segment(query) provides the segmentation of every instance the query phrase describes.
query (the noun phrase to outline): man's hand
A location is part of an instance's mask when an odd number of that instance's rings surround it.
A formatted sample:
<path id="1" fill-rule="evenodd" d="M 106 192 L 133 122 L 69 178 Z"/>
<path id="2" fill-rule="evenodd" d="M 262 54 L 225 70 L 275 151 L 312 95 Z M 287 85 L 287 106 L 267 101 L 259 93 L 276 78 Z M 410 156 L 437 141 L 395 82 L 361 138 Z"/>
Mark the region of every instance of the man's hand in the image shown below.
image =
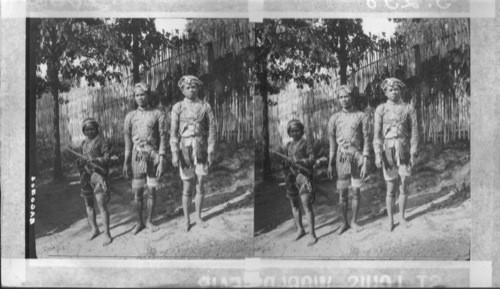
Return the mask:
<path id="1" fill-rule="evenodd" d="M 173 152 L 172 155 L 172 164 L 174 167 L 178 167 L 179 165 L 179 159 L 178 152 Z"/>
<path id="2" fill-rule="evenodd" d="M 207 158 L 207 166 L 210 167 L 212 165 L 214 156 L 213 152 L 209 152 Z"/>
<path id="3" fill-rule="evenodd" d="M 381 156 L 380 154 L 376 154 L 375 157 L 375 164 L 377 168 L 382 168 L 382 163 Z"/>
<path id="4" fill-rule="evenodd" d="M 160 159 L 156 172 L 156 177 L 160 178 L 163 173 L 164 169 L 165 156 L 164 155 L 160 155 Z"/>
<path id="5" fill-rule="evenodd" d="M 364 162 L 361 169 L 360 175 L 361 179 L 364 179 L 367 175 L 367 164 L 368 163 Z"/>
<path id="6" fill-rule="evenodd" d="M 411 169 L 415 164 L 416 162 L 416 158 L 419 156 L 416 154 L 412 154 L 410 158 L 410 165 Z"/>
<path id="7" fill-rule="evenodd" d="M 337 175 L 335 170 L 333 166 L 334 165 L 330 163 L 328 167 L 328 170 L 327 175 L 329 179 L 333 180 Z"/>
<path id="8" fill-rule="evenodd" d="M 128 163 L 129 162 L 125 161 L 123 167 L 123 176 L 125 179 L 129 179 L 129 168 Z"/>

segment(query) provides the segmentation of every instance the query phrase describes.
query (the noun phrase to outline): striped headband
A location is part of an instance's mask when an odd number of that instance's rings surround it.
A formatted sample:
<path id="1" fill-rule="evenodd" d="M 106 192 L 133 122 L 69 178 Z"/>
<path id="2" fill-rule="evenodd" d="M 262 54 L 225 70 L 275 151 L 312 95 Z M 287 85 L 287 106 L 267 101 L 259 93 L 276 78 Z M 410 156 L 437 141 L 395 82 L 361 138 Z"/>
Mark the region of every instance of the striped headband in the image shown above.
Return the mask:
<path id="1" fill-rule="evenodd" d="M 387 87 L 394 86 L 398 86 L 402 89 L 406 87 L 405 86 L 404 83 L 400 80 L 396 78 L 387 78 L 381 83 L 380 87 L 385 91 Z"/>
<path id="2" fill-rule="evenodd" d="M 182 87 L 186 84 L 190 84 L 193 82 L 200 86 L 204 84 L 195 76 L 191 75 L 186 75 L 182 77 L 181 78 L 178 83 L 179 88 L 182 89 Z"/>
<path id="3" fill-rule="evenodd" d="M 84 132 L 86 126 L 89 125 L 94 125 L 98 130 L 99 125 L 97 121 L 93 118 L 89 117 L 90 118 L 86 118 L 82 123 L 82 132 Z"/>
<path id="4" fill-rule="evenodd" d="M 149 88 L 147 84 L 142 82 L 138 82 L 140 83 L 136 83 L 134 87 L 134 93 L 138 91 L 143 91 L 141 92 L 147 93 L 149 90 Z"/>
<path id="5" fill-rule="evenodd" d="M 290 134 L 290 130 L 293 126 L 297 126 L 300 127 L 301 130 L 304 131 L 304 125 L 300 122 L 302 121 L 295 119 L 293 119 L 289 121 L 287 125 L 287 133 Z"/>
<path id="6" fill-rule="evenodd" d="M 347 94 L 351 94 L 351 88 L 347 85 L 341 85 L 338 89 L 338 95 L 339 95 L 343 92 Z"/>

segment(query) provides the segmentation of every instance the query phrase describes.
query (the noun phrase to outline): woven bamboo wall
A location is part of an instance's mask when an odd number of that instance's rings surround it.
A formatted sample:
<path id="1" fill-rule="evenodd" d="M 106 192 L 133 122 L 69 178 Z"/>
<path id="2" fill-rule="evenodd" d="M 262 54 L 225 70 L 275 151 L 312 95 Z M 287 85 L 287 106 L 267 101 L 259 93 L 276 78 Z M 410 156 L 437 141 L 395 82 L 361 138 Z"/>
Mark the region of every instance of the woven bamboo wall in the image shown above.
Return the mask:
<path id="1" fill-rule="evenodd" d="M 329 85 L 324 84 L 316 85 L 313 90 L 308 88 L 298 89 L 294 83 L 289 83 L 287 87 L 278 94 L 269 96 L 269 100 L 277 102 L 276 106 L 269 107 L 269 121 L 270 143 L 272 147 L 281 146 L 289 139 L 286 132 L 286 123 L 293 118 L 299 118 L 306 125 L 306 134 L 317 142 L 326 142 L 327 123 L 332 114 L 340 108 L 335 98 L 337 88 L 340 84 L 340 79 L 334 71 L 333 79 Z M 416 106 L 416 100 L 420 101 L 419 109 L 421 140 L 425 142 L 434 142 L 447 143 L 457 140 L 470 139 L 470 95 L 465 95 L 456 88 L 455 96 L 439 94 L 438 96 L 427 101 L 428 94 L 419 85 L 409 92 L 412 96 L 411 103 Z M 358 87 L 361 93 L 366 90 L 367 85 L 371 82 L 387 68 L 392 75 L 401 66 L 405 68 L 403 77 L 407 79 L 417 76 L 418 63 L 416 57 L 414 47 L 402 51 L 370 52 L 366 54 L 366 59 L 360 62 L 349 80 L 351 86 Z M 469 44 L 470 36 L 468 22 L 460 19 L 451 19 L 448 26 L 440 31 L 424 31 L 424 39 L 429 39 L 424 43 L 420 44 L 418 49 L 420 53 L 419 62 L 426 61 L 437 55 L 441 58 L 449 51 L 457 48 L 461 49 Z M 256 114 L 255 123 L 255 134 L 260 140 L 262 135 L 262 100 L 257 96 L 255 107 Z M 374 109 L 368 107 L 366 111 L 371 118 Z"/>
<path id="2" fill-rule="evenodd" d="M 123 68 L 123 83 L 113 83 L 101 88 L 82 87 L 73 89 L 67 93 L 63 93 L 59 96 L 65 104 L 60 104 L 60 123 L 61 147 L 69 146 L 73 147 L 79 145 L 84 138 L 81 129 L 81 122 L 88 117 L 95 117 L 101 125 L 101 132 L 114 145 L 121 145 L 123 141 L 123 123 L 125 116 L 134 106 L 132 77 L 130 68 Z M 233 65 L 233 62 L 222 62 L 223 57 L 233 59 L 254 43 L 254 24 L 247 21 L 242 21 L 226 31 L 219 31 L 216 35 L 216 40 L 209 45 L 193 46 L 184 45 L 178 49 L 167 49 L 157 52 L 150 70 L 145 75 L 145 79 L 150 85 L 154 93 L 162 80 L 180 73 L 181 75 L 191 73 L 214 82 L 218 80 L 217 75 L 206 76 L 214 72 L 214 66 L 222 71 L 230 69 L 223 65 Z M 253 140 L 253 86 L 249 82 L 235 84 L 231 87 L 230 92 L 221 93 L 215 84 L 205 82 L 205 99 L 211 104 L 216 121 L 218 141 L 245 142 Z M 36 112 L 37 158 L 38 168 L 42 170 L 51 166 L 52 162 L 53 132 L 53 101 L 51 95 L 45 95 L 37 101 Z M 168 122 L 170 122 L 170 104 L 168 107 L 160 106 L 166 113 Z M 173 88 L 178 90 L 177 84 L 172 84 Z M 194 66 L 197 73 L 191 72 Z"/>

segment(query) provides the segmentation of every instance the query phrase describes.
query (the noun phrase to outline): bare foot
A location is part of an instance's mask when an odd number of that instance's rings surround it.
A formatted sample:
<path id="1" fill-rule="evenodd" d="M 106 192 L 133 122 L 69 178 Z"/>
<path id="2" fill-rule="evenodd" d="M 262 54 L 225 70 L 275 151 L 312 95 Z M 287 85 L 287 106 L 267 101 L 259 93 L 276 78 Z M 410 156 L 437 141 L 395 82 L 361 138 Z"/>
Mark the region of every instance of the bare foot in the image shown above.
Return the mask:
<path id="1" fill-rule="evenodd" d="M 393 231 L 394 227 L 394 223 L 393 222 L 389 222 L 388 231 L 391 232 Z"/>
<path id="2" fill-rule="evenodd" d="M 412 225 L 411 223 L 404 218 L 402 218 L 400 222 L 400 224 L 406 228 L 410 228 Z"/>
<path id="3" fill-rule="evenodd" d="M 307 246 L 311 246 L 315 244 L 317 242 L 317 238 L 316 236 L 312 234 L 308 234 L 308 239 L 309 239 L 307 243 Z"/>
<path id="4" fill-rule="evenodd" d="M 96 227 L 95 229 L 91 229 L 90 233 L 87 239 L 87 241 L 89 241 L 93 239 L 99 235 L 100 233 L 100 232 Z"/>
<path id="5" fill-rule="evenodd" d="M 208 226 L 208 224 L 204 222 L 201 218 L 197 218 L 196 221 L 196 223 L 202 227 L 203 228 L 207 228 Z"/>
<path id="6" fill-rule="evenodd" d="M 351 227 L 355 232 L 359 232 L 363 230 L 363 227 L 359 225 L 355 222 L 351 222 L 350 227 L 351 225 Z"/>
<path id="7" fill-rule="evenodd" d="M 111 236 L 109 235 L 111 234 L 105 234 L 104 236 L 104 240 L 102 244 L 104 246 L 105 246 L 109 245 L 112 241 L 113 240 Z"/>
<path id="8" fill-rule="evenodd" d="M 350 228 L 349 224 L 345 223 L 343 224 L 342 224 L 339 230 L 338 235 L 341 235 L 342 234 Z"/>
<path id="9" fill-rule="evenodd" d="M 155 232 L 158 228 L 158 227 L 150 222 L 146 222 L 145 226 L 149 232 Z"/>
<path id="10" fill-rule="evenodd" d="M 294 241 L 297 241 L 298 240 L 305 235 L 305 233 L 304 229 L 298 229 L 295 235 Z"/>
<path id="11" fill-rule="evenodd" d="M 133 231 L 133 235 L 135 235 L 139 233 L 139 232 L 145 228 L 144 224 L 142 222 L 140 223 L 136 223 L 136 224 Z"/>

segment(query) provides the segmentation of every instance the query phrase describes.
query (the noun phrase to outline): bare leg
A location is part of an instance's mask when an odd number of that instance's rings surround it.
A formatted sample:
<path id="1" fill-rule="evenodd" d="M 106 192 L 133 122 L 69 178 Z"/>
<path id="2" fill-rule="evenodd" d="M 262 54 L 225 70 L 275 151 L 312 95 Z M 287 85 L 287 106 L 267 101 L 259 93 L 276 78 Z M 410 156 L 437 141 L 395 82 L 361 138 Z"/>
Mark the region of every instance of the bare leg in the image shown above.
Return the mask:
<path id="1" fill-rule="evenodd" d="M 289 197 L 291 206 L 293 217 L 297 230 L 296 235 L 295 233 L 294 241 L 296 241 L 306 234 L 303 228 L 302 221 L 302 217 L 300 209 L 300 200 L 297 196 L 297 198 L 290 198 Z"/>
<path id="2" fill-rule="evenodd" d="M 208 226 L 208 224 L 203 221 L 201 216 L 201 212 L 203 207 L 204 195 L 204 180 L 203 176 L 199 175 L 197 175 L 196 192 L 195 201 L 196 219 L 196 223 L 202 227 L 203 228 L 209 227 Z"/>
<path id="3" fill-rule="evenodd" d="M 183 180 L 183 188 L 182 199 L 183 211 L 185 219 L 185 231 L 188 232 L 190 228 L 190 218 L 189 209 L 191 202 L 191 194 L 193 178 L 189 180 Z"/>
<path id="4" fill-rule="evenodd" d="M 339 189 L 339 194 L 340 198 L 339 201 L 340 211 L 341 209 L 342 222 L 343 222 L 338 232 L 338 236 L 342 234 L 350 228 L 347 217 L 348 197 L 348 188 L 343 188 L 345 189 Z"/>
<path id="5" fill-rule="evenodd" d="M 90 241 L 100 234 L 100 232 L 97 227 L 95 210 L 94 197 L 93 196 L 91 197 L 84 197 L 86 207 L 87 217 L 88 222 L 91 228 L 89 236 L 89 237 L 86 239 Z"/>
<path id="6" fill-rule="evenodd" d="M 401 216 L 400 223 L 401 225 L 407 227 L 407 228 L 411 227 L 411 223 L 405 219 L 405 211 L 407 199 L 407 181 L 406 176 L 401 176 L 400 179 L 400 184 L 399 188 L 400 192 L 399 198 L 399 202 L 400 218 Z"/>
<path id="7" fill-rule="evenodd" d="M 110 217 L 106 202 L 107 200 L 108 194 L 97 194 L 96 196 L 97 202 L 99 206 L 101 216 L 104 226 L 104 233 L 105 231 L 104 237 L 103 246 L 107 246 L 108 245 L 112 242 L 112 238 L 110 234 L 110 221 Z"/>
<path id="8" fill-rule="evenodd" d="M 398 180 L 396 179 L 397 180 L 386 181 L 387 188 L 386 199 L 386 206 L 389 220 L 388 229 L 390 233 L 394 228 L 393 212 L 394 200 L 395 193 L 396 187 Z"/>
<path id="9" fill-rule="evenodd" d="M 357 220 L 359 211 L 359 207 L 361 206 L 360 187 L 353 187 L 352 189 L 353 191 L 352 208 L 352 212 L 351 227 L 355 230 L 353 231 L 358 232 L 363 229 L 359 224 L 358 226 Z"/>
<path id="10" fill-rule="evenodd" d="M 310 246 L 314 245 L 317 241 L 317 238 L 315 234 L 315 219 L 314 212 L 312 207 L 311 200 L 312 195 L 304 194 L 301 197 L 302 203 L 306 217 L 307 222 L 309 227 L 308 240 L 309 238 L 307 245 Z"/>
<path id="11" fill-rule="evenodd" d="M 154 210 L 156 195 L 156 188 L 152 187 L 148 187 L 149 193 L 148 191 L 147 206 L 147 217 L 145 225 L 147 229 L 151 232 L 154 232 L 157 228 L 157 226 L 152 223 L 153 214 Z"/>
<path id="12" fill-rule="evenodd" d="M 133 189 L 135 196 L 134 203 L 134 207 L 136 215 L 136 224 L 134 228 L 133 233 L 135 235 L 139 233 L 143 228 L 144 230 L 144 224 L 142 220 L 142 216 L 143 196 L 143 192 L 144 188 L 133 188 Z"/>

